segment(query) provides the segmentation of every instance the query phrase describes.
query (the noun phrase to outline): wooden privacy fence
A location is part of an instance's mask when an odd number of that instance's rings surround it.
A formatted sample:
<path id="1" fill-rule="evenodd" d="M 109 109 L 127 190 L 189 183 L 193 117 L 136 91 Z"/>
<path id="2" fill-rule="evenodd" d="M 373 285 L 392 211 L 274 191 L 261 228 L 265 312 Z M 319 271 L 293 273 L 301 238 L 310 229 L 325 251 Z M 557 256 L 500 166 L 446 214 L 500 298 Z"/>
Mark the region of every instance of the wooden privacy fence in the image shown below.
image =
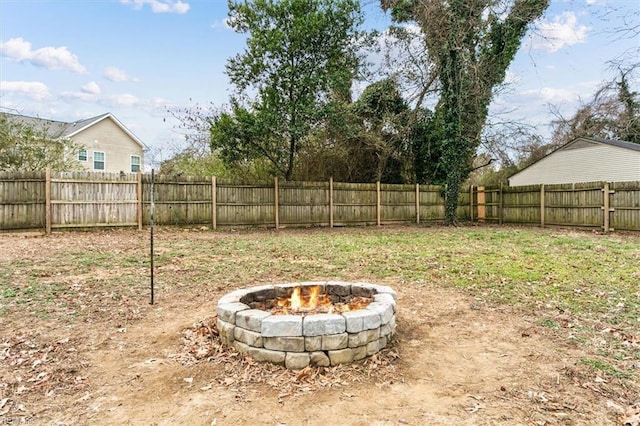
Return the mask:
<path id="1" fill-rule="evenodd" d="M 225 179 L 190 177 L 158 176 L 155 181 L 154 198 L 155 202 L 154 223 L 179 225 L 192 224 L 207 224 L 215 229 L 219 226 L 270 226 L 278 228 L 286 226 L 337 226 L 358 224 L 362 225 L 442 220 L 444 216 L 444 205 L 439 186 L 413 185 L 362 184 L 329 182 L 281 182 L 277 178 L 270 182 L 243 182 Z M 142 221 L 145 225 L 149 221 L 147 204 L 149 200 L 150 175 L 144 175 L 141 180 L 144 206 Z M 468 201 L 459 208 L 464 215 L 468 209 Z"/>
<path id="2" fill-rule="evenodd" d="M 222 226 L 261 226 L 280 227 L 309 226 L 378 225 L 392 223 L 419 223 L 444 220 L 444 188 L 440 186 L 322 182 L 280 182 L 277 178 L 269 182 L 243 182 L 212 177 L 181 177 L 160 175 L 154 180 L 154 223 L 161 225 L 205 225 L 215 229 Z M 151 174 L 120 174 L 85 172 L 43 172 L 0 173 L 0 230 L 41 228 L 50 233 L 52 229 L 115 226 L 136 226 L 140 229 L 149 222 Z M 606 230 L 640 230 L 640 182 L 620 182 L 516 187 L 471 187 L 461 192 L 457 214 L 460 219 L 504 224 L 525 224 L 597 227 Z"/>
<path id="3" fill-rule="evenodd" d="M 500 224 L 520 224 L 587 227 L 600 228 L 606 232 L 614 230 L 640 230 L 640 182 L 598 182 L 567 184 L 521 186 L 513 187 L 470 187 L 469 192 L 471 220 L 496 222 Z"/>

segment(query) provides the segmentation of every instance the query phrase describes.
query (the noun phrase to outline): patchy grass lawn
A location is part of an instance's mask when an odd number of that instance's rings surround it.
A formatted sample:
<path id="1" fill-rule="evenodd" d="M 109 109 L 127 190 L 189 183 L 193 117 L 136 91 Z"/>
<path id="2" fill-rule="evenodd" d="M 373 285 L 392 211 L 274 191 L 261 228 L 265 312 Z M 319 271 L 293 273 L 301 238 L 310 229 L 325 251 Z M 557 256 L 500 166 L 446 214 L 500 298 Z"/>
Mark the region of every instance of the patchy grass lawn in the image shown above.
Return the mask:
<path id="1" fill-rule="evenodd" d="M 330 279 L 377 282 L 394 287 L 402 297 L 400 306 L 420 306 L 433 287 L 468 297 L 471 311 L 504 306 L 532 317 L 533 325 L 552 338 L 582 353 L 571 374 L 595 375 L 610 385 L 618 405 L 636 403 L 629 398 L 637 389 L 640 366 L 640 234 L 610 234 L 552 229 L 498 227 L 404 227 L 280 230 L 211 231 L 161 228 L 155 231 L 155 288 L 157 304 L 168 311 L 190 309 L 207 301 L 214 305 L 218 297 L 233 289 L 267 283 Z M 129 230 L 109 230 L 86 233 L 60 233 L 50 237 L 0 233 L 0 328 L 5 352 L 0 346 L 0 362 L 12 364 L 0 376 L 0 391 L 6 412 L 17 416 L 19 394 L 40 395 L 29 391 L 45 377 L 28 382 L 29 370 L 35 378 L 39 371 L 9 355 L 31 350 L 57 360 L 59 383 L 71 383 L 65 392 L 80 396 L 91 389 L 91 382 L 78 373 L 84 368 L 83 339 L 102 330 L 122 330 L 158 316 L 160 308 L 149 305 L 149 233 Z M 64 354 L 55 348 L 73 344 L 73 350 Z M 72 359 L 72 371 L 62 365 Z M 16 382 L 16 371 L 23 375 L 21 383 Z M 35 400 L 25 397 L 25 406 Z"/>

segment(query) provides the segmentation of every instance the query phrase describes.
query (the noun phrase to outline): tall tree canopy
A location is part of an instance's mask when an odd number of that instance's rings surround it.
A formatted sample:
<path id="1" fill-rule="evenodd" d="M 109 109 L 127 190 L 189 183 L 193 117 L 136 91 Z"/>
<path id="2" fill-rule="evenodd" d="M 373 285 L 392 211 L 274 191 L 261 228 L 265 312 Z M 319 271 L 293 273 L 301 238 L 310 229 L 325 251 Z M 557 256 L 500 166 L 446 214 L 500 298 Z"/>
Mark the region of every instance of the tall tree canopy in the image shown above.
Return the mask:
<path id="1" fill-rule="evenodd" d="M 322 118 L 323 106 L 327 104 L 332 93 L 349 93 L 350 85 L 359 67 L 358 50 L 359 27 L 363 19 L 358 0 L 254 0 L 229 3 L 229 25 L 238 32 L 248 34 L 246 51 L 228 60 L 226 71 L 231 81 L 237 87 L 237 96 L 232 99 L 232 112 L 217 117 L 212 128 L 212 149 L 221 151 L 223 158 L 232 161 L 266 158 L 271 163 L 274 173 L 291 180 L 297 154 L 306 137 Z"/>
<path id="2" fill-rule="evenodd" d="M 445 171 L 446 197 L 445 218 L 448 225 L 457 222 L 456 212 L 461 185 L 472 170 L 472 163 L 488 113 L 488 108 L 493 96 L 493 89 L 502 83 L 507 69 L 515 55 L 530 23 L 539 18 L 548 6 L 547 0 L 382 0 L 382 9 L 391 10 L 393 19 L 399 22 L 414 21 L 418 23 L 424 36 L 428 57 L 434 62 L 434 70 L 440 82 L 440 95 L 433 119 L 436 124 L 437 146 L 432 151 L 438 152 L 440 167 Z"/>
<path id="3" fill-rule="evenodd" d="M 331 177 L 339 181 L 356 182 L 367 182 L 400 183 L 413 180 L 411 169 L 411 152 L 407 146 L 406 129 L 410 111 L 400 92 L 400 87 L 394 79 L 390 78 L 375 82 L 366 87 L 355 102 L 337 99 L 328 106 L 331 110 L 326 119 L 312 134 L 304 148 L 300 152 L 300 161 L 296 169 L 296 176 L 308 180 L 325 180 Z"/>

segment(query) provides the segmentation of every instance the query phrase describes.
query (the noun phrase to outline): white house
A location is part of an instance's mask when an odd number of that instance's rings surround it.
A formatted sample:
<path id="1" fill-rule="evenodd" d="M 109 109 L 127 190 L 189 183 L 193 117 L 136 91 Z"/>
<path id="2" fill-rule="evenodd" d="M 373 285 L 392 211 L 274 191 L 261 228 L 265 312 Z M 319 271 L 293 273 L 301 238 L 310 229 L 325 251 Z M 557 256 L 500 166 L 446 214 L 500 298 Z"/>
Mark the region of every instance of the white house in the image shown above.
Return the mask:
<path id="1" fill-rule="evenodd" d="M 590 182 L 607 182 L 640 181 L 640 144 L 623 141 L 581 137 L 561 147 L 529 166 L 509 177 L 509 186 Z"/>
<path id="2" fill-rule="evenodd" d="M 114 116 L 110 112 L 90 118 L 73 122 L 64 122 L 20 115 L 2 113 L 9 119 L 13 120 L 43 131 L 52 139 L 69 139 L 82 147 L 79 152 L 73 154 L 86 170 L 106 172 L 137 172 L 143 169 L 143 156 L 147 146 L 139 139 Z"/>

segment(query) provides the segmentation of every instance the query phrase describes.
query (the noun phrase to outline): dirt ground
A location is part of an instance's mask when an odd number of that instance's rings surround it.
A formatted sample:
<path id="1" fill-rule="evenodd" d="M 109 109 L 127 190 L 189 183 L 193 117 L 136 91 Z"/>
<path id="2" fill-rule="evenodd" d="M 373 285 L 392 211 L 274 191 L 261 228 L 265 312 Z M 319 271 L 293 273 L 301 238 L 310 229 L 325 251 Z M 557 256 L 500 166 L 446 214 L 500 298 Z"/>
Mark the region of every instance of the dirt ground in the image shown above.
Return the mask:
<path id="1" fill-rule="evenodd" d="M 398 289 L 397 338 L 393 345 L 366 363 L 293 373 L 278 367 L 262 367 L 216 346 L 215 337 L 208 358 L 186 356 L 197 351 L 198 341 L 189 339 L 197 329 L 198 322 L 214 316 L 217 299 L 229 289 L 217 288 L 206 294 L 182 292 L 182 298 L 160 292 L 153 307 L 145 298 L 119 299 L 128 314 L 107 313 L 61 323 L 55 319 L 40 319 L 31 315 L 2 317 L 0 355 L 5 381 L 0 398 L 0 423 L 8 424 L 189 425 L 523 425 L 578 425 L 635 424 L 633 389 L 626 389 L 580 367 L 585 350 L 548 327 L 541 326 L 537 314 L 502 305 L 493 305 L 455 289 L 442 288 L 428 284 L 417 284 Z M 128 243 L 115 240 L 118 234 L 108 234 L 109 242 L 95 241 L 103 236 L 87 234 L 40 237 L 11 234 L 0 235 L 0 259 L 19 259 L 28 253 L 45 253 L 71 243 L 126 247 Z M 51 363 L 48 379 L 34 374 L 39 363 Z M 103 272 L 115 279 L 114 270 Z M 20 392 L 20 382 L 30 383 Z M 392 282 L 379 282 L 397 288 Z"/>

